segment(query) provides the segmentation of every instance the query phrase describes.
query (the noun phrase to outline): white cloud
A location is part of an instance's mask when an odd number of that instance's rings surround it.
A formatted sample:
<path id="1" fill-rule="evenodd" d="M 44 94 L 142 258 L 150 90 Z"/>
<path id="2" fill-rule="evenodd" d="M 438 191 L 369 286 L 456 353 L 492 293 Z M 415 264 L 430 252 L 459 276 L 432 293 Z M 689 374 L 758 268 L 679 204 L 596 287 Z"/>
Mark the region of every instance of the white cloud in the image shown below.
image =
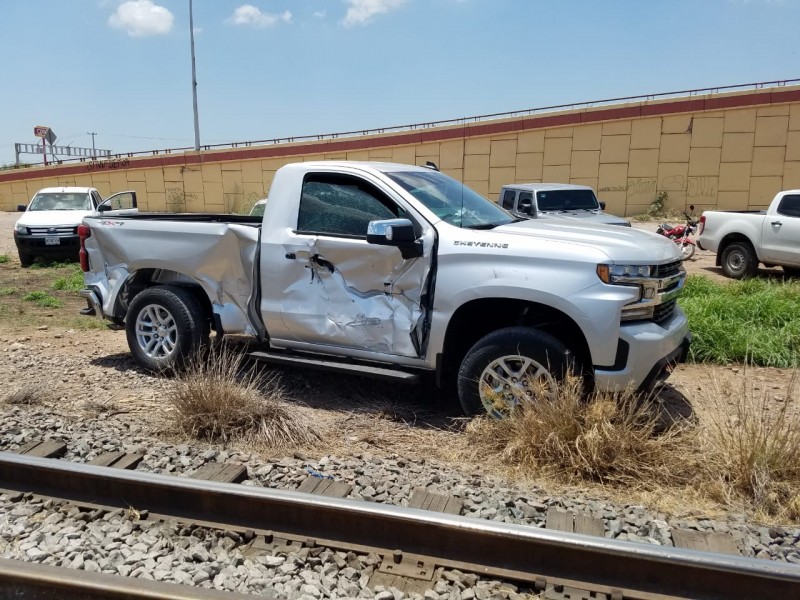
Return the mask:
<path id="1" fill-rule="evenodd" d="M 350 5 L 342 22 L 343 26 L 350 27 L 360 25 L 365 25 L 371 22 L 376 15 L 384 14 L 397 9 L 404 5 L 407 0 L 344 0 Z"/>
<path id="2" fill-rule="evenodd" d="M 119 5 L 115 13 L 110 16 L 108 22 L 111 27 L 124 30 L 130 37 L 141 37 L 168 34 L 173 28 L 174 16 L 167 8 L 155 4 L 150 0 L 129 0 Z"/>
<path id="3" fill-rule="evenodd" d="M 313 17 L 318 18 L 323 18 L 326 16 L 326 12 L 325 10 L 321 10 L 313 13 Z"/>
<path id="4" fill-rule="evenodd" d="M 235 9 L 234 13 L 228 20 L 231 24 L 259 28 L 266 28 L 274 26 L 280 22 L 289 23 L 292 21 L 292 14 L 288 9 L 282 13 L 265 13 L 255 6 L 249 5 L 243 5 Z"/>

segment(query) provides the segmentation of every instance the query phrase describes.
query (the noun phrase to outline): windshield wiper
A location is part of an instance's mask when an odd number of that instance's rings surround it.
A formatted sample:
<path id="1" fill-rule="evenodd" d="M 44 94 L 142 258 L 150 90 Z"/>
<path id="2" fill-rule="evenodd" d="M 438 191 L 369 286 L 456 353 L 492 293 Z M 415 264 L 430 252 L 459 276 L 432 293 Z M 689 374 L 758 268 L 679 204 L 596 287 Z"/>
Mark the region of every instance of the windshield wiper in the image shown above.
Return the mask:
<path id="1" fill-rule="evenodd" d="M 486 223 L 482 224 L 467 226 L 463 227 L 466 229 L 477 230 L 490 230 L 495 228 L 501 225 L 504 225 L 508 223 Z"/>

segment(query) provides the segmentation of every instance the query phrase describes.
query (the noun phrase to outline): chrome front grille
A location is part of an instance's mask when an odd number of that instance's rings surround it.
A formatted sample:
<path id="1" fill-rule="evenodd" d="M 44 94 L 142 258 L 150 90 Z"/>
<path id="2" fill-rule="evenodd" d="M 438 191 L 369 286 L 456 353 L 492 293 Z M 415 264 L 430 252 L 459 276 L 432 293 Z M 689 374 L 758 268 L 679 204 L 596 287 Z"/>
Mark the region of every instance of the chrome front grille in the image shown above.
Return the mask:
<path id="1" fill-rule="evenodd" d="M 672 299 L 657 305 L 653 309 L 653 314 L 652 321 L 659 325 L 669 320 L 674 313 L 677 300 L 676 299 Z"/>
<path id="2" fill-rule="evenodd" d="M 670 263 L 662 265 L 657 265 L 653 267 L 654 270 L 651 276 L 658 278 L 662 278 L 671 277 L 681 272 L 682 266 L 681 259 Z"/>
<path id="3" fill-rule="evenodd" d="M 50 227 L 44 226 L 38 226 L 34 227 L 28 227 L 29 234 L 33 236 L 57 236 L 62 237 L 76 235 L 77 233 L 77 226 L 54 226 Z"/>

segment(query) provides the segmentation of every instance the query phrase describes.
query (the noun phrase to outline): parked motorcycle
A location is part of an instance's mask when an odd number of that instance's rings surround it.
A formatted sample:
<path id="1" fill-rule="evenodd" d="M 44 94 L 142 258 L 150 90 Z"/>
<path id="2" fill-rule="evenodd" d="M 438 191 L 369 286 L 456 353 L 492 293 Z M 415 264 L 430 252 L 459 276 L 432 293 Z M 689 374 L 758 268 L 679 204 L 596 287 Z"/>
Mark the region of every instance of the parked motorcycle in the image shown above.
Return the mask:
<path id="1" fill-rule="evenodd" d="M 671 239 L 681 248 L 682 260 L 686 260 L 690 258 L 694 255 L 696 248 L 696 241 L 688 237 L 697 231 L 699 221 L 684 211 L 683 213 L 686 218 L 686 224 L 674 226 L 666 223 L 660 224 L 656 231 L 659 234 Z M 690 211 L 694 212 L 694 205 L 690 205 Z"/>

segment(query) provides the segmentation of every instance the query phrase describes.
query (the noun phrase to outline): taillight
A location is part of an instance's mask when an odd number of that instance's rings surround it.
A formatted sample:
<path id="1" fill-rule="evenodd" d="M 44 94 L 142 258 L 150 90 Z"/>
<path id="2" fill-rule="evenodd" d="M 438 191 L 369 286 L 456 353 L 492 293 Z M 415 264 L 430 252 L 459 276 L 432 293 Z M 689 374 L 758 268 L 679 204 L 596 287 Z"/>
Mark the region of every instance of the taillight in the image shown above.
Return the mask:
<path id="1" fill-rule="evenodd" d="M 90 270 L 89 265 L 88 254 L 85 247 L 85 240 L 91 236 L 91 231 L 90 227 L 84 224 L 80 224 L 78 227 L 78 234 L 80 242 L 80 248 L 79 253 L 80 265 L 83 272 L 87 272 Z"/>
<path id="2" fill-rule="evenodd" d="M 700 235 L 703 233 L 706 219 L 705 215 L 701 215 L 699 223 L 699 226 L 698 235 Z"/>

